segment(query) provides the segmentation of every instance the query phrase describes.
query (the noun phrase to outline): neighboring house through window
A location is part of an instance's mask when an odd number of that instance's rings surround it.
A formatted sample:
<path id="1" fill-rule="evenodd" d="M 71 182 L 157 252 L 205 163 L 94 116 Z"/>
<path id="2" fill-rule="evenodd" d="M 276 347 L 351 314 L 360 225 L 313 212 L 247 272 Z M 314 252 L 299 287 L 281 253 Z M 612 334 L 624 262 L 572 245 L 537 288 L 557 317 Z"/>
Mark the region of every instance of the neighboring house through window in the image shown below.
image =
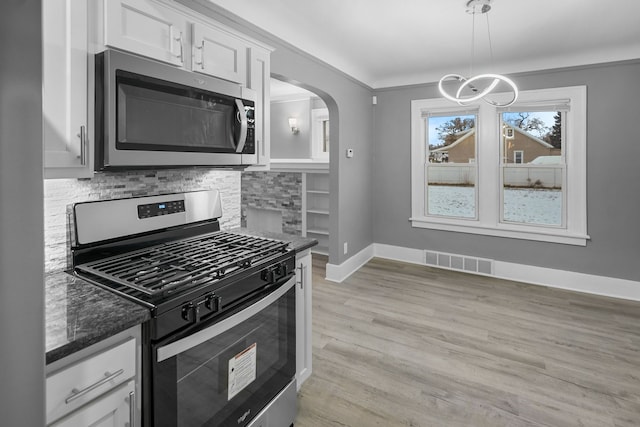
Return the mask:
<path id="1" fill-rule="evenodd" d="M 580 245 L 585 245 L 588 238 L 586 227 L 586 87 L 577 87 L 522 91 L 516 104 L 506 108 L 500 108 L 484 102 L 468 106 L 458 106 L 445 99 L 412 100 L 412 226 L 417 227 Z M 507 94 L 496 94 L 498 98 Z"/>

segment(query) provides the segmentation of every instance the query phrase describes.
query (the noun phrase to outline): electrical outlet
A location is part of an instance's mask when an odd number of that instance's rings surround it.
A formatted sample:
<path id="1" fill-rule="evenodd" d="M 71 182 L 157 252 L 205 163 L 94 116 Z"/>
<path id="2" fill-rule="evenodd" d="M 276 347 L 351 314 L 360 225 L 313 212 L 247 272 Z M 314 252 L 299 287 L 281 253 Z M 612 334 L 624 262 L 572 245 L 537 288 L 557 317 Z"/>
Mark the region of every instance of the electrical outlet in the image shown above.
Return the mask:
<path id="1" fill-rule="evenodd" d="M 348 253 L 348 242 L 344 242 L 344 244 L 343 253 L 346 254 Z"/>

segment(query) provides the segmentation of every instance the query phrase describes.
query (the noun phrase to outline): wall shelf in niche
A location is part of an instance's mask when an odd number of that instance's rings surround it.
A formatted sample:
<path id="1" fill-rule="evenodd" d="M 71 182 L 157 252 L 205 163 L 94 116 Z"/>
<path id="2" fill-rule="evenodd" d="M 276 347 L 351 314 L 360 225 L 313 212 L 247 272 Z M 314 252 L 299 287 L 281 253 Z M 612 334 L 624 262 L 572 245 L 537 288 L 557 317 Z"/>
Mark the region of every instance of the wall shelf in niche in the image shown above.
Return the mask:
<path id="1" fill-rule="evenodd" d="M 314 234 L 328 236 L 329 234 L 328 230 L 312 229 L 307 229 L 307 234 Z"/>
<path id="2" fill-rule="evenodd" d="M 328 254 L 329 228 L 329 176 L 328 171 L 317 173 L 303 173 L 303 216 L 303 235 L 318 240 L 318 245 L 312 248 L 312 252 L 324 254 Z"/>
<path id="3" fill-rule="evenodd" d="M 329 211 L 327 210 L 311 209 L 307 209 L 307 214 L 312 214 L 325 215 L 329 215 Z"/>

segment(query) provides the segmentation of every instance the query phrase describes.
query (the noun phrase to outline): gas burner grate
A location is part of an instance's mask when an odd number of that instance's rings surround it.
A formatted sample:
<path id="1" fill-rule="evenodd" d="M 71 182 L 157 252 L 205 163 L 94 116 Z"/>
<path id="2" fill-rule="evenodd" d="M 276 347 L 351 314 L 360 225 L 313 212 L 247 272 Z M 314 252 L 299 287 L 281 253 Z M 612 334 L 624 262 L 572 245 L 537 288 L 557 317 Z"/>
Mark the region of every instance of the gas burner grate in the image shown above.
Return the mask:
<path id="1" fill-rule="evenodd" d="M 211 284 L 226 276 L 258 264 L 267 259 L 287 251 L 288 243 L 272 239 L 225 232 L 217 232 L 210 234 L 187 239 L 169 242 L 143 249 L 76 266 L 76 270 L 91 274 L 152 296 L 201 285 Z"/>

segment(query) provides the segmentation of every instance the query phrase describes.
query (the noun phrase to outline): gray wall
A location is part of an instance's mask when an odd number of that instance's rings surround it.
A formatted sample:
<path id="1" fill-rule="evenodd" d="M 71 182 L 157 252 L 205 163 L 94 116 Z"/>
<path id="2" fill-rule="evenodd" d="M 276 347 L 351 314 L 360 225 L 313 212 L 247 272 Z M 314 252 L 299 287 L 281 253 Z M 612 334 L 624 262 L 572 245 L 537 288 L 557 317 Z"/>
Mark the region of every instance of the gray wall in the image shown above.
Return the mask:
<path id="1" fill-rule="evenodd" d="M 0 72 L 0 342 L 0 423 L 4 426 L 44 426 L 44 314 L 43 259 L 42 86 L 41 2 L 36 0 L 2 2 L 0 9 Z"/>
<path id="2" fill-rule="evenodd" d="M 271 102 L 271 121 L 271 158 L 305 158 L 307 159 L 311 157 L 311 129 L 310 122 L 311 116 L 310 99 L 305 100 Z M 293 134 L 289 126 L 288 121 L 288 117 L 296 117 L 299 130 L 299 134 Z"/>
<path id="3" fill-rule="evenodd" d="M 373 168 L 374 202 L 374 242 L 392 245 L 456 253 L 536 266 L 635 280 L 640 280 L 640 270 L 637 265 L 640 253 L 640 225 L 638 221 L 640 210 L 640 141 L 638 121 L 640 110 L 640 62 L 632 62 L 523 74 L 514 76 L 522 90 L 578 85 L 587 85 L 587 197 L 588 233 L 592 238 L 584 247 L 412 228 L 408 220 L 411 212 L 410 183 L 410 100 L 439 97 L 435 84 L 379 90 L 375 92 L 379 102 L 375 107 L 375 142 Z"/>
<path id="4" fill-rule="evenodd" d="M 294 83 L 313 92 L 323 99 L 329 110 L 331 125 L 330 172 L 330 233 L 329 262 L 337 265 L 373 242 L 372 189 L 373 121 L 372 90 L 337 70 L 248 23 L 240 18 L 205 0 L 177 0 L 182 3 L 248 35 L 263 41 L 276 49 L 271 56 L 271 73 L 278 79 Z M 354 148 L 355 157 L 347 159 L 344 153 L 347 148 Z M 342 248 L 345 241 L 349 243 L 349 254 L 343 254 Z"/>

